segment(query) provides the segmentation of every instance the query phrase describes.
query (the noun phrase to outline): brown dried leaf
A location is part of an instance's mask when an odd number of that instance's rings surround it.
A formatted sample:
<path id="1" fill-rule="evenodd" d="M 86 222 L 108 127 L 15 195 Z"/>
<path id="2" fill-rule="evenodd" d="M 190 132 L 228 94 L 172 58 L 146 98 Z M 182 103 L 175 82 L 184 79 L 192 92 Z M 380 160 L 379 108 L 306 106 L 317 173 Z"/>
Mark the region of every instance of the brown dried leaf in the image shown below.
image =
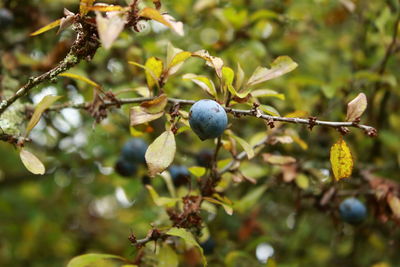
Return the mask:
<path id="1" fill-rule="evenodd" d="M 364 93 L 360 93 L 360 94 L 350 102 L 348 103 L 346 120 L 349 121 L 353 121 L 361 117 L 362 113 L 363 114 L 367 107 L 367 99 L 365 94 Z"/>
<path id="2" fill-rule="evenodd" d="M 221 58 L 217 57 L 211 56 L 208 51 L 204 50 L 200 50 L 193 53 L 193 56 L 199 57 L 205 60 L 207 65 L 215 69 L 217 75 L 221 78 L 222 76 L 222 68 L 224 64 L 223 60 Z"/>
<path id="3" fill-rule="evenodd" d="M 126 21 L 126 15 L 122 12 L 107 12 L 105 17 L 100 12 L 96 11 L 96 21 L 99 35 L 101 42 L 105 49 L 109 49 L 112 45 L 124 28 Z"/>
<path id="4" fill-rule="evenodd" d="M 147 101 L 141 103 L 140 106 L 145 112 L 153 114 L 162 112 L 167 104 L 168 102 L 168 98 L 166 94 L 162 94 L 159 96 L 151 100 Z"/>

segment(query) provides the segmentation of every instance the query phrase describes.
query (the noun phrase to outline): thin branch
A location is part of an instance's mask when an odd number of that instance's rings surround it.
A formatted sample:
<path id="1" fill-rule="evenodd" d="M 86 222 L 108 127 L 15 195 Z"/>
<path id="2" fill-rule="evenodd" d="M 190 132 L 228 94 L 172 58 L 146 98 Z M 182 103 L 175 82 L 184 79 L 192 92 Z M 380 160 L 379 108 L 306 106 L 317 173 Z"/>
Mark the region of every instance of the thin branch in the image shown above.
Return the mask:
<path id="1" fill-rule="evenodd" d="M 99 46 L 99 43 L 97 37 L 97 30 L 92 26 L 83 22 L 76 24 L 77 37 L 68 54 L 57 66 L 50 70 L 38 76 L 29 78 L 28 82 L 23 86 L 11 97 L 0 102 L 0 115 L 6 111 L 8 107 L 20 98 L 27 94 L 31 90 L 38 85 L 46 81 L 49 81 L 53 79 L 59 74 L 71 68 L 79 63 L 83 59 L 91 59 Z"/>
<path id="2" fill-rule="evenodd" d="M 10 135 L 5 133 L 1 133 L 0 136 L 0 140 L 3 141 L 10 143 L 15 145 L 27 142 L 28 142 L 32 141 L 28 138 L 21 136 Z"/>
<path id="3" fill-rule="evenodd" d="M 230 162 L 222 169 L 218 172 L 219 175 L 231 171 L 236 164 L 238 162 L 239 162 L 244 159 L 247 155 L 246 151 L 243 151 L 240 153 Z M 254 149 L 255 149 L 262 146 L 266 144 L 266 143 L 269 139 L 269 136 L 268 136 L 264 138 L 252 147 Z"/>
<path id="4" fill-rule="evenodd" d="M 308 119 L 302 118 L 283 117 L 277 116 L 273 116 L 265 114 L 257 113 L 254 109 L 248 110 L 234 109 L 227 107 L 225 107 L 226 112 L 233 114 L 235 116 L 251 116 L 263 119 L 269 122 L 273 121 L 297 124 L 302 124 L 310 126 L 321 126 L 333 128 L 343 132 L 343 129 L 348 127 L 357 128 L 362 130 L 368 135 L 373 137 L 377 135 L 377 130 L 373 127 L 366 125 L 360 124 L 356 122 L 350 122 L 328 121 L 316 120 L 313 118 Z M 142 97 L 138 98 L 132 98 L 118 99 L 118 101 L 106 101 L 102 104 L 107 107 L 117 106 L 123 104 L 130 104 L 139 103 L 150 100 L 154 99 L 154 97 Z M 57 111 L 61 109 L 69 107 L 72 108 L 84 109 L 91 105 L 90 101 L 85 103 L 75 104 L 66 103 L 49 108 L 50 111 Z M 181 99 L 173 98 L 169 98 L 167 101 L 173 104 L 188 105 L 192 105 L 197 101 Z"/>

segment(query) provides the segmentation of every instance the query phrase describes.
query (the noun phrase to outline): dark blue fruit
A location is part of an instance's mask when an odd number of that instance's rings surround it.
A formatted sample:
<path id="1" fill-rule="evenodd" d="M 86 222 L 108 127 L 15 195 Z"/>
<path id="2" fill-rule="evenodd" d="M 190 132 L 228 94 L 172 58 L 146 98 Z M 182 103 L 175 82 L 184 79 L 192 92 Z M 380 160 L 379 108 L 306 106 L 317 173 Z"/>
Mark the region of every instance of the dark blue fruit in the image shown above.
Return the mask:
<path id="1" fill-rule="evenodd" d="M 367 214 L 367 210 L 365 206 L 362 202 L 357 199 L 352 197 L 353 198 L 348 198 L 346 199 L 340 204 L 339 209 L 340 215 L 343 221 L 344 221 L 351 224 L 358 224 L 360 223 L 366 218 Z"/>
<path id="2" fill-rule="evenodd" d="M 148 145 L 144 140 L 137 138 L 130 138 L 124 145 L 121 152 L 122 157 L 127 161 L 137 163 L 145 163 L 145 154 L 148 147 Z"/>
<path id="3" fill-rule="evenodd" d="M 169 171 L 173 182 L 175 186 L 179 186 L 188 183 L 190 178 L 190 173 L 186 167 L 181 165 L 172 165 L 171 167 L 170 165 Z"/>
<path id="4" fill-rule="evenodd" d="M 3 8 L 0 8 L 0 27 L 1 29 L 9 27 L 13 23 L 14 19 L 14 17 L 12 13 L 7 9 Z"/>
<path id="5" fill-rule="evenodd" d="M 128 177 L 132 176 L 136 173 L 137 169 L 137 165 L 132 162 L 126 160 L 122 158 L 119 158 L 114 167 L 115 171 L 120 175 L 124 177 Z"/>
<path id="6" fill-rule="evenodd" d="M 198 136 L 202 140 L 204 140 L 219 137 L 223 132 L 226 129 L 228 121 L 226 112 L 222 106 L 216 102 L 212 100 L 205 99 L 198 101 L 191 107 L 189 115 L 189 122 L 192 129 Z"/>
<path id="7" fill-rule="evenodd" d="M 199 166 L 207 168 L 210 168 L 214 155 L 214 151 L 210 149 L 202 149 L 196 156 L 196 161 L 198 165 Z"/>
<path id="8" fill-rule="evenodd" d="M 213 253 L 216 245 L 215 241 L 211 238 L 208 239 L 208 240 L 200 244 L 200 245 L 203 249 L 203 251 L 205 255 L 209 255 Z"/>

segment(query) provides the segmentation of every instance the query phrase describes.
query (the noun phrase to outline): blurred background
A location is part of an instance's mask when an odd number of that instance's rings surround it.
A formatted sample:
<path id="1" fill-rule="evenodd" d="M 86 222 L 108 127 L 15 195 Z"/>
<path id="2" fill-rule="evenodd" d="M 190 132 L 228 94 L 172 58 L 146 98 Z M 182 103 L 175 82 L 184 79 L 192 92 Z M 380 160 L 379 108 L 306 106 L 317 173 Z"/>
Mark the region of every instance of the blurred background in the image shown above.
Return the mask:
<path id="1" fill-rule="evenodd" d="M 295 71 L 260 86 L 284 94 L 284 98 L 265 98 L 263 103 L 272 106 L 282 115 L 291 113 L 312 115 L 324 120 L 341 121 L 345 119 L 347 103 L 362 91 L 368 96 L 368 107 L 361 122 L 378 128 L 379 137 L 369 138 L 362 131 L 354 130 L 345 138 L 355 158 L 355 169 L 352 178 L 337 187 L 355 192 L 366 183 L 360 172 L 367 170 L 386 179 L 397 181 L 400 161 L 399 66 L 399 39 L 393 39 L 399 16 L 399 3 L 395 0 L 368 1 L 364 0 L 185 0 L 174 1 L 162 0 L 162 9 L 184 23 L 185 36 L 180 37 L 157 22 L 143 22 L 141 33 L 126 29 L 110 50 L 100 48 L 91 62 L 83 62 L 69 71 L 89 78 L 123 98 L 139 96 L 140 87 L 146 86 L 144 71 L 127 63 L 133 61 L 143 64 L 151 55 L 165 60 L 168 41 L 180 49 L 191 51 L 204 49 L 221 58 L 235 70 L 239 62 L 247 77 L 259 66 L 267 66 L 279 55 L 288 55 L 300 65 Z M 147 169 L 141 166 L 135 176 L 130 178 L 121 177 L 113 170 L 123 145 L 132 135 L 129 126 L 129 104 L 119 109 L 112 109 L 106 118 L 97 124 L 87 111 L 67 108 L 58 112 L 46 113 L 31 133 L 32 143 L 26 145 L 46 164 L 47 172 L 42 176 L 31 175 L 23 166 L 13 145 L 0 142 L 0 266 L 63 266 L 74 256 L 90 252 L 109 253 L 134 259 L 136 251 L 127 238 L 132 230 L 138 238 L 144 237 L 152 225 L 168 225 L 168 217 L 163 209 L 154 205 L 142 183 Z M 311 132 L 300 125 L 287 125 L 279 129 L 296 140 L 292 143 L 267 146 L 263 152 L 294 156 L 301 164 L 301 177 L 292 182 L 278 182 L 259 196 L 256 190 L 272 179 L 279 181 L 283 168 L 264 163 L 260 157 L 241 165 L 242 174 L 257 180 L 257 186 L 247 182 L 237 183 L 228 179 L 221 186 L 230 199 L 241 204 L 231 217 L 221 209 L 203 214 L 203 219 L 214 242 L 212 252 L 207 256 L 210 266 L 265 266 L 266 262 L 282 266 L 399 266 L 399 231 L 396 222 L 382 217 L 383 212 L 375 202 L 361 194 L 360 199 L 368 206 L 369 216 L 366 222 L 356 228 L 338 220 L 337 207 L 344 196 L 335 197 L 322 207 L 318 205 L 321 195 L 331 184 L 329 148 L 340 136 L 335 130 L 315 127 Z M 29 37 L 30 33 L 63 16 L 63 8 L 77 13 L 80 4 L 75 0 L 3 0 L 0 4 L 0 94 L 7 96 L 25 83 L 29 77 L 51 69 L 65 56 L 75 37 L 71 28 L 56 35 L 56 29 L 35 37 Z M 93 89 L 90 85 L 64 77 L 37 87 L 13 107 L 21 110 L 21 118 L 12 120 L 11 126 L 2 121 L 0 127 L 18 133 L 24 131 L 25 117 L 32 109 L 25 109 L 24 104 L 33 107 L 47 94 L 63 95 L 63 100 L 77 103 L 93 100 Z M 164 87 L 169 97 L 197 100 L 208 97 L 193 83 L 182 80 L 182 74 L 189 73 L 205 75 L 216 81 L 213 71 L 198 59 L 189 59 L 175 76 L 171 77 Z M 196 165 L 195 156 L 200 150 L 215 147 L 212 140 L 202 142 L 189 130 L 177 136 L 177 153 L 174 163 L 190 167 Z M 251 143 L 267 129 L 260 120 L 253 118 L 236 119 L 230 116 L 231 130 Z M 161 118 L 145 129 L 139 128 L 133 134 L 149 143 L 164 131 L 164 122 Z M 181 266 L 195 266 L 199 263 L 190 251 L 181 256 Z M 161 195 L 168 194 L 163 180 L 158 177 L 150 181 Z M 229 152 L 221 151 L 220 160 L 229 159 Z M 124 5 L 129 1 L 96 1 Z M 183 196 L 188 190 L 182 186 L 176 188 Z M 152 1 L 141 1 L 143 6 L 152 6 Z M 145 266 L 157 266 L 149 259 Z"/>

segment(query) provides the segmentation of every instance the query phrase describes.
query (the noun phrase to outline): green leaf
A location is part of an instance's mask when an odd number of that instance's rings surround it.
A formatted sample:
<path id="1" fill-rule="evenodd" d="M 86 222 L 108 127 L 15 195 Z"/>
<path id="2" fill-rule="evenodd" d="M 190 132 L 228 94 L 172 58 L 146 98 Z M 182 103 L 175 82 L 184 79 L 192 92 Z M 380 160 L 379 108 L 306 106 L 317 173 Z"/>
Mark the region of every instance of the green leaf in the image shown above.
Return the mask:
<path id="1" fill-rule="evenodd" d="M 125 261 L 125 259 L 119 256 L 107 254 L 97 254 L 91 253 L 93 254 L 86 254 L 75 257 L 67 264 L 67 267 L 88 267 L 92 266 L 94 267 L 96 262 L 102 260 L 112 260 Z"/>
<path id="2" fill-rule="evenodd" d="M 168 235 L 175 236 L 182 238 L 189 247 L 193 247 L 193 246 L 197 247 L 200 251 L 203 261 L 203 265 L 206 266 L 207 266 L 207 262 L 205 257 L 203 251 L 202 247 L 200 246 L 193 236 L 192 233 L 188 232 L 187 230 L 183 228 L 178 228 L 174 227 L 165 233 Z"/>
<path id="3" fill-rule="evenodd" d="M 201 177 L 206 173 L 206 169 L 204 167 L 194 166 L 189 168 L 188 167 L 189 172 L 193 174 L 193 175 L 197 177 Z"/>
<path id="4" fill-rule="evenodd" d="M 210 96 L 215 97 L 217 96 L 217 94 L 214 83 L 208 78 L 204 76 L 198 76 L 194 74 L 188 73 L 190 74 L 185 74 L 183 77 L 184 80 L 190 80 L 192 81 L 201 87 L 204 91 L 210 95 Z"/>
<path id="5" fill-rule="evenodd" d="M 157 256 L 158 262 L 158 263 L 157 267 L 176 267 L 179 265 L 179 261 L 178 256 L 174 250 L 168 245 L 167 244 L 163 244 L 161 247 L 159 252 Z"/>
<path id="6" fill-rule="evenodd" d="M 184 61 L 190 57 L 191 57 L 192 53 L 190 52 L 184 51 L 181 49 L 175 47 L 170 43 L 169 42 L 167 49 L 167 57 L 166 66 L 167 64 L 168 75 L 172 75 L 177 72 L 184 62 Z"/>
<path id="7" fill-rule="evenodd" d="M 145 70 L 147 83 L 149 88 L 152 89 L 156 84 L 158 88 L 159 86 L 159 80 L 161 76 L 163 69 L 163 65 L 162 61 L 154 57 L 151 57 L 146 61 L 145 66 Z"/>
<path id="8" fill-rule="evenodd" d="M 178 198 L 172 198 L 164 197 L 160 197 L 153 187 L 150 185 L 146 185 L 146 188 L 149 192 L 154 202 L 157 206 L 172 207 L 181 199 Z"/>
<path id="9" fill-rule="evenodd" d="M 43 112 L 47 109 L 55 102 L 62 97 L 60 96 L 46 95 L 48 96 L 43 97 L 43 99 L 39 102 L 35 108 L 35 110 L 27 126 L 25 136 L 28 136 L 30 132 L 36 125 L 38 123 Z"/>
<path id="10" fill-rule="evenodd" d="M 232 215 L 233 213 L 233 208 L 231 204 L 228 204 L 216 199 L 214 199 L 210 197 L 203 197 L 203 199 L 215 204 L 221 205 L 224 209 L 225 211 L 228 215 Z"/>
<path id="11" fill-rule="evenodd" d="M 228 90 L 233 96 L 236 96 L 237 95 L 236 91 L 233 87 L 232 85 L 234 78 L 234 72 L 231 68 L 224 66 L 222 69 L 222 76 L 223 86 L 224 90 Z"/>
<path id="12" fill-rule="evenodd" d="M 298 187 L 304 190 L 308 189 L 309 185 L 309 180 L 307 176 L 303 174 L 298 174 L 295 179 L 295 181 Z"/>
<path id="13" fill-rule="evenodd" d="M 273 90 L 267 89 L 259 89 L 251 92 L 252 96 L 255 97 L 274 97 L 283 100 L 285 100 L 285 95 L 277 92 Z"/>
<path id="14" fill-rule="evenodd" d="M 260 104 L 259 109 L 263 111 L 269 115 L 274 116 L 280 116 L 278 111 L 273 107 L 268 105 L 261 105 Z"/>
<path id="15" fill-rule="evenodd" d="M 241 212 L 245 212 L 247 211 L 257 203 L 260 198 L 264 193 L 267 189 L 267 188 L 266 184 L 262 186 L 258 187 L 246 194 L 245 196 L 235 203 L 234 207 L 237 211 Z"/>
<path id="16" fill-rule="evenodd" d="M 175 137 L 172 131 L 166 131 L 155 139 L 152 144 L 150 144 L 146 152 L 145 157 L 149 170 L 149 175 L 152 177 L 168 168 L 172 162 L 174 158 L 176 149 Z"/>
<path id="17" fill-rule="evenodd" d="M 242 68 L 241 67 L 240 63 L 238 61 L 237 66 L 237 70 L 236 74 L 235 87 L 239 90 L 243 83 L 245 74 Z"/>
<path id="18" fill-rule="evenodd" d="M 281 76 L 293 70 L 298 66 L 290 57 L 286 56 L 281 56 L 277 58 L 276 58 L 271 65 L 270 69 L 263 67 L 258 67 L 254 72 L 247 82 L 247 86 L 252 86 Z"/>
<path id="19" fill-rule="evenodd" d="M 255 155 L 255 153 L 252 147 L 248 142 L 241 138 L 237 136 L 232 134 L 231 136 L 240 144 L 245 151 L 249 160 L 253 158 Z"/>
<path id="20" fill-rule="evenodd" d="M 28 151 L 24 149 L 21 149 L 20 154 L 20 158 L 22 162 L 27 169 L 29 171 L 34 174 L 38 174 L 43 175 L 45 172 L 45 167 L 43 164 L 35 155 Z"/>

